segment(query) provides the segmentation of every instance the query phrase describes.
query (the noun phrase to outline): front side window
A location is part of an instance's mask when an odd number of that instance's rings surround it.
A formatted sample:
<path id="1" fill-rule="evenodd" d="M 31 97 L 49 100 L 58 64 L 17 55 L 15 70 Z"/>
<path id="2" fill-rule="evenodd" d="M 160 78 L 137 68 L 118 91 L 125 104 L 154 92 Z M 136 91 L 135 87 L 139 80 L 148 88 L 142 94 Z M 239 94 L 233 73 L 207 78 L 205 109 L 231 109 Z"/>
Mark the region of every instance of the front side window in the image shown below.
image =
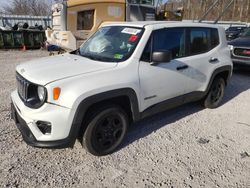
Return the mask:
<path id="1" fill-rule="evenodd" d="M 158 51 L 167 50 L 171 52 L 172 54 L 173 59 L 178 58 L 184 57 L 186 52 L 185 51 L 185 29 L 183 28 L 169 28 L 167 29 L 162 29 L 154 31 L 144 50 L 142 57 L 142 60 L 145 61 L 150 62 L 151 51 L 155 52 Z"/>
<path id="2" fill-rule="evenodd" d="M 107 27 L 103 27 L 98 30 L 95 34 L 80 47 L 80 55 L 81 55 L 88 58 L 100 61 L 113 62 L 119 62 L 123 61 L 127 59 L 131 56 L 142 36 L 144 29 L 140 28 L 129 27 L 123 26 L 109 26 Z"/>
<path id="3" fill-rule="evenodd" d="M 77 30 L 91 30 L 93 26 L 94 22 L 94 10 L 88 10 L 84 11 L 78 12 L 77 19 Z"/>

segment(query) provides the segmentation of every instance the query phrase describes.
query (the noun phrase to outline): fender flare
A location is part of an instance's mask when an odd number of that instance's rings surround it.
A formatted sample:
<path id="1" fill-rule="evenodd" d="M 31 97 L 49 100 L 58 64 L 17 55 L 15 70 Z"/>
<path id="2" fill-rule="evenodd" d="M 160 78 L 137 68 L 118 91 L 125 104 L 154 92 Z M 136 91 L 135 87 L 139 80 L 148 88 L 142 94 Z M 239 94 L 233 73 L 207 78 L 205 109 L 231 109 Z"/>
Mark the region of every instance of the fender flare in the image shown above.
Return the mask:
<path id="1" fill-rule="evenodd" d="M 228 72 L 228 76 L 225 81 L 226 81 L 227 84 L 231 76 L 233 68 L 231 67 L 233 66 L 227 65 L 224 66 L 220 67 L 214 70 L 214 72 L 213 72 L 209 82 L 207 88 L 205 92 L 205 94 L 206 96 L 209 91 L 214 80 L 219 74 L 224 72 Z"/>
<path id="2" fill-rule="evenodd" d="M 129 98 L 132 113 L 132 117 L 134 121 L 138 121 L 140 119 L 139 106 L 138 99 L 136 93 L 133 89 L 129 88 L 122 88 L 120 89 L 119 89 L 108 91 L 91 96 L 90 96 L 86 98 L 82 101 L 80 103 L 78 106 L 73 119 L 68 137 L 71 141 L 71 145 L 73 146 L 77 137 L 78 137 L 79 131 L 81 127 L 83 121 L 86 115 L 86 113 L 90 106 L 99 102 L 117 97 L 120 97 L 125 96 Z"/>

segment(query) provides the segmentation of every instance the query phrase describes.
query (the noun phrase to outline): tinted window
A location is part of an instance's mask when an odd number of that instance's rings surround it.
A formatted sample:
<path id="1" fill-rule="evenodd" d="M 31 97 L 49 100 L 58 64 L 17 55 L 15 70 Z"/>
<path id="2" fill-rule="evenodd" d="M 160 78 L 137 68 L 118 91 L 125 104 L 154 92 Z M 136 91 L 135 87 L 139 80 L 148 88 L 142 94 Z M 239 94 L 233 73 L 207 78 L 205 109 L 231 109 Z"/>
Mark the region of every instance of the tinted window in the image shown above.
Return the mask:
<path id="1" fill-rule="evenodd" d="M 215 47 L 219 44 L 219 39 L 218 30 L 214 28 L 191 28 L 190 31 L 190 55 L 194 55 L 204 53 L 209 51 Z"/>
<path id="2" fill-rule="evenodd" d="M 219 45 L 219 36 L 217 28 L 186 28 L 190 31 L 188 37 L 185 37 L 185 28 L 170 28 L 164 29 L 154 31 L 145 48 L 142 56 L 141 60 L 145 61 L 150 62 L 151 58 L 151 51 L 155 51 L 168 50 L 172 52 L 172 58 L 180 58 L 189 55 L 194 55 L 204 53 L 209 51 L 218 45 Z M 184 42 L 187 41 L 187 44 Z"/>
<path id="3" fill-rule="evenodd" d="M 216 47 L 219 43 L 219 37 L 218 30 L 216 29 L 211 29 L 211 48 L 212 48 Z"/>
<path id="4" fill-rule="evenodd" d="M 185 54 L 185 30 L 182 28 L 173 28 L 171 29 L 162 29 L 154 31 L 151 38 L 147 44 L 144 50 L 144 52 L 142 56 L 142 60 L 150 62 L 148 61 L 150 61 L 151 47 L 153 51 L 155 51 L 168 50 L 172 52 L 172 57 L 175 58 L 179 58 L 184 56 Z M 153 44 L 151 43 L 152 41 L 153 43 Z"/>
<path id="5" fill-rule="evenodd" d="M 205 28 L 194 28 L 196 29 L 191 29 L 190 34 L 190 55 L 193 55 L 206 52 L 207 51 L 209 51 L 210 35 L 209 29 Z"/>
<path id="6" fill-rule="evenodd" d="M 172 57 L 175 58 L 179 58 L 184 56 L 185 54 L 185 37 L 184 33 L 185 33 L 183 28 L 174 28 L 170 29 L 164 29 L 155 31 L 153 37 L 153 51 L 168 50 L 172 52 Z"/>
<path id="7" fill-rule="evenodd" d="M 93 26 L 94 18 L 94 10 L 88 10 L 84 11 L 78 12 L 77 19 L 77 30 L 91 30 Z"/>
<path id="8" fill-rule="evenodd" d="M 142 56 L 141 60 L 149 62 L 151 61 L 151 51 L 155 51 L 168 50 L 172 52 L 172 57 L 175 58 L 179 58 L 185 56 L 185 30 L 182 28 L 169 28 L 167 29 L 162 29 L 154 31 L 146 46 L 142 55 Z"/>

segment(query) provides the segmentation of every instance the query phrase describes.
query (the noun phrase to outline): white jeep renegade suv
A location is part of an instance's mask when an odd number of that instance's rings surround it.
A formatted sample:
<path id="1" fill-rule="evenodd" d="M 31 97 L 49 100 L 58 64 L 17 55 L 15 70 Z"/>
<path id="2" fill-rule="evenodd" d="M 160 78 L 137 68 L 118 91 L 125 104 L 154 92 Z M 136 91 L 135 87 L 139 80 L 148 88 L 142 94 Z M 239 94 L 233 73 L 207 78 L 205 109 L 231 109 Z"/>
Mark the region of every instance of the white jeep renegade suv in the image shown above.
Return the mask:
<path id="1" fill-rule="evenodd" d="M 78 137 L 85 148 L 94 155 L 105 155 L 115 151 L 123 139 L 130 124 L 152 114 L 194 101 L 201 100 L 206 108 L 216 108 L 223 99 L 225 86 L 232 73 L 232 65 L 229 49 L 227 45 L 224 29 L 215 25 L 211 25 L 177 22 L 136 22 L 132 23 L 113 23 L 102 27 L 83 44 L 80 49 L 70 53 L 36 60 L 20 65 L 16 68 L 17 90 L 11 94 L 12 102 L 12 116 L 21 132 L 24 140 L 32 146 L 54 148 L 72 147 Z"/>

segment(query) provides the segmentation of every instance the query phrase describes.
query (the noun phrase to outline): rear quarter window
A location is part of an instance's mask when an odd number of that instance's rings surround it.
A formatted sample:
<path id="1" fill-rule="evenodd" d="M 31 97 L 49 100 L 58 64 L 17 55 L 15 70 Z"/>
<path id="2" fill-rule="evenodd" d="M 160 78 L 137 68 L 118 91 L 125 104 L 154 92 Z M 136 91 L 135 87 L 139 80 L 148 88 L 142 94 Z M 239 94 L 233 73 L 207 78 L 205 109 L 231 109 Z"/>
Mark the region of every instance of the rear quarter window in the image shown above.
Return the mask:
<path id="1" fill-rule="evenodd" d="M 211 48 L 213 48 L 217 46 L 218 44 L 219 46 L 219 37 L 218 30 L 214 28 L 212 28 L 211 31 Z"/>

